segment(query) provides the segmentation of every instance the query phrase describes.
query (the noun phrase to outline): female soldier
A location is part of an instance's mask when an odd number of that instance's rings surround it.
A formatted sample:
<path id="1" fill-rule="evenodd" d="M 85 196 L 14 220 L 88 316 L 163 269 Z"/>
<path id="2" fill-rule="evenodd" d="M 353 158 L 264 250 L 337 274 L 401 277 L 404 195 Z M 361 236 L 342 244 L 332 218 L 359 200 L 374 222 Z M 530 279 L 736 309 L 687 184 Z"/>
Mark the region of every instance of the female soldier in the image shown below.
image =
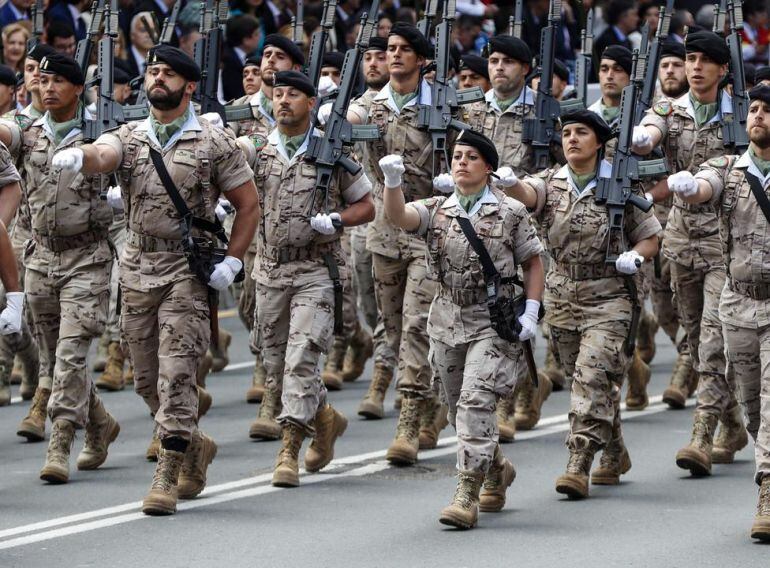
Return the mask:
<path id="1" fill-rule="evenodd" d="M 629 280 L 643 262 L 657 254 L 660 226 L 652 211 L 645 213 L 629 204 L 625 208 L 624 231 L 609 243 L 609 223 L 606 205 L 596 203 L 593 192 L 599 178 L 610 177 L 611 165 L 602 158 L 605 143 L 611 136 L 610 129 L 601 117 L 591 111 L 578 111 L 562 116 L 562 142 L 567 164 L 559 169 L 552 169 L 518 181 L 512 171 L 500 171 L 500 186 L 532 210 L 541 226 L 548 251 L 553 260 L 548 276 L 545 296 L 546 320 L 551 330 L 551 338 L 569 375 L 573 376 L 567 445 L 570 455 L 565 474 L 557 479 L 556 491 L 575 498 L 588 497 L 588 477 L 594 454 L 603 448 L 600 467 L 594 471 L 591 480 L 593 484 L 618 484 L 620 475 L 630 470 L 631 463 L 621 435 L 619 409 L 621 383 L 631 361 L 626 351 L 633 311 L 639 301 Z M 613 263 L 606 263 L 608 250 L 619 258 Z M 634 249 L 626 251 L 625 242 L 631 243 Z"/>
<path id="2" fill-rule="evenodd" d="M 522 329 L 518 337 L 524 341 L 534 336 L 543 288 L 544 272 L 540 257 L 542 247 L 522 205 L 489 186 L 489 178 L 498 165 L 498 155 L 492 142 L 481 134 L 466 129 L 457 139 L 451 163 L 452 175 L 444 174 L 436 181 L 449 182 L 454 188 L 453 195 L 424 199 L 406 205 L 400 185 L 404 168 L 401 156 L 387 155 L 379 162 L 385 178 L 384 210 L 392 222 L 405 230 L 425 235 L 428 243 L 430 271 L 439 284 L 428 318 L 431 368 L 449 407 L 449 420 L 455 426 L 459 440 L 457 458 L 459 480 L 453 503 L 443 510 L 439 519 L 441 523 L 461 528 L 471 528 L 477 523 L 479 505 L 482 511 L 500 511 L 504 505 L 506 490 L 515 479 L 515 469 L 500 451 L 495 409 L 497 400 L 510 394 L 515 385 L 519 365 L 523 365 L 521 345 L 500 338 L 492 326 L 487 305 L 487 291 L 481 263 L 461 228 L 459 218 L 468 218 L 503 280 L 515 276 L 517 264 L 523 267 L 527 309 L 519 319 Z M 500 296 L 510 297 L 515 293 L 511 284 L 502 284 Z"/>

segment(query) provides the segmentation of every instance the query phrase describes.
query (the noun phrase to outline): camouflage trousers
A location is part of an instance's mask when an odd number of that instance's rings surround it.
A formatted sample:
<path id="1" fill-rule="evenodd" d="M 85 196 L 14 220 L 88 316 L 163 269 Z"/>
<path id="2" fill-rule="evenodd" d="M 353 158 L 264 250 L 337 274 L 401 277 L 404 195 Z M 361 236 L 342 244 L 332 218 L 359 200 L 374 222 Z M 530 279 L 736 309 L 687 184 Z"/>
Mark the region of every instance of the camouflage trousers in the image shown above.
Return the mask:
<path id="1" fill-rule="evenodd" d="M 86 426 L 91 399 L 98 398 L 86 365 L 86 360 L 91 341 L 103 333 L 107 317 L 109 300 L 109 285 L 112 267 L 110 263 L 91 263 L 60 270 L 52 267 L 47 273 L 28 268 L 25 275 L 26 297 L 38 336 L 41 352 L 40 384 L 44 389 L 50 385 L 52 391 L 48 406 L 48 414 L 51 420 L 65 419 L 75 424 L 78 429 Z M 60 254 L 74 260 L 82 249 L 74 249 Z"/>
<path id="2" fill-rule="evenodd" d="M 680 326 L 678 307 L 672 287 L 671 276 L 671 261 L 662 254 L 659 254 L 660 272 L 660 277 L 655 276 L 653 271 L 651 282 L 650 298 L 654 314 L 659 325 L 670 339 L 675 343 Z M 689 345 L 686 337 L 677 345 L 678 351 L 689 350 Z"/>
<path id="3" fill-rule="evenodd" d="M 436 282 L 428 278 L 424 248 L 414 250 L 413 256 L 392 259 L 376 253 L 372 254 L 376 296 L 383 322 L 387 344 L 394 354 L 398 353 L 398 370 L 396 388 L 401 392 L 408 392 L 414 398 L 428 398 L 432 396 L 430 387 L 431 373 L 428 358 L 429 343 L 427 333 L 427 323 L 428 311 L 437 290 Z"/>
<path id="4" fill-rule="evenodd" d="M 275 288 L 257 284 L 258 341 L 262 346 L 262 354 L 267 377 L 266 384 L 282 390 L 282 411 L 278 418 L 281 423 L 292 422 L 304 428 L 309 435 L 313 435 L 313 420 L 317 411 L 326 403 L 326 389 L 320 377 L 319 361 L 322 353 L 328 352 L 333 338 L 334 310 L 334 295 L 332 283 L 325 267 L 306 272 L 296 278 L 292 286 L 283 288 Z"/>
<path id="5" fill-rule="evenodd" d="M 352 277 L 348 277 L 343 282 L 343 335 L 346 339 L 350 339 L 357 329 L 358 317 L 357 295 L 356 280 Z M 343 231 L 340 241 L 341 248 L 349 267 L 352 263 L 351 238 L 350 230 Z"/>
<path id="6" fill-rule="evenodd" d="M 556 350 L 568 376 L 572 376 L 572 382 L 569 417 L 570 429 L 566 443 L 570 450 L 584 449 L 590 445 L 602 449 L 613 439 L 620 436 L 620 391 L 624 377 L 630 364 L 630 359 L 624 352 L 624 343 L 629 331 L 630 321 L 606 321 L 600 323 L 584 325 L 581 329 L 573 330 L 551 326 L 550 331 L 552 344 Z"/>
<path id="7" fill-rule="evenodd" d="M 753 329 L 739 327 L 726 323 L 724 329 L 729 364 L 734 369 L 737 385 L 737 397 L 747 419 L 746 427 L 755 442 L 755 454 L 756 470 L 755 481 L 759 484 L 764 475 L 770 475 L 770 326 Z"/>
<path id="8" fill-rule="evenodd" d="M 521 366 L 526 366 L 523 360 L 521 346 L 493 337 L 453 346 L 431 338 L 430 345 L 430 362 L 434 375 L 434 382 L 440 385 L 440 396 L 449 407 L 448 420 L 455 427 L 458 439 L 457 466 L 458 470 L 468 470 L 487 473 L 499 441 L 496 413 L 497 400 L 510 396 L 515 387 Z"/>
<path id="9" fill-rule="evenodd" d="M 119 292 L 118 261 L 122 253 L 126 240 L 126 224 L 125 219 L 121 214 L 120 218 L 116 215 L 109 229 L 110 238 L 116 250 L 116 259 L 115 259 L 110 282 L 110 295 L 107 325 L 105 332 L 110 342 L 120 342 L 120 331 L 119 312 L 117 308 Z"/>
<path id="10" fill-rule="evenodd" d="M 686 331 L 694 367 L 699 375 L 699 381 L 696 410 L 708 414 L 721 416 L 726 409 L 735 404 L 735 397 L 730 385 L 731 381 L 726 375 L 726 365 L 722 325 L 718 311 L 721 293 L 725 283 L 726 274 L 724 269 L 693 269 L 671 262 L 671 277 L 677 305 L 679 309 L 680 322 Z"/>
<path id="11" fill-rule="evenodd" d="M 145 290 L 122 289 L 121 316 L 122 340 L 127 344 L 134 367 L 134 390 L 143 398 L 155 420 L 160 440 L 175 437 L 190 440 L 197 427 L 198 396 L 196 386 L 196 370 L 210 343 L 210 315 L 207 287 L 196 279 L 186 278 L 166 285 Z"/>

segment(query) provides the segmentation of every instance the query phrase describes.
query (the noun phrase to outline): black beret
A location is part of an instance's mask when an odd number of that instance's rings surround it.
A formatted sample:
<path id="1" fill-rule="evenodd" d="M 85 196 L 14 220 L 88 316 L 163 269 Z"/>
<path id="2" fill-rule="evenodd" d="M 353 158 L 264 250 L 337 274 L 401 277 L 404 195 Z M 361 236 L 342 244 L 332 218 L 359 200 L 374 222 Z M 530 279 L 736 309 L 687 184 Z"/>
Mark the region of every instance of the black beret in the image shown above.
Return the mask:
<path id="1" fill-rule="evenodd" d="M 407 41 L 418 55 L 428 59 L 433 57 L 433 50 L 430 43 L 414 25 L 401 22 L 397 22 L 391 29 L 389 36 L 397 36 L 401 37 Z"/>
<path id="2" fill-rule="evenodd" d="M 295 64 L 304 65 L 305 61 L 305 58 L 300 48 L 288 38 L 282 35 L 273 33 L 267 36 L 264 41 L 263 48 L 270 46 L 277 47 L 286 53 L 293 60 Z"/>
<path id="3" fill-rule="evenodd" d="M 464 54 L 460 60 L 460 70 L 468 69 L 481 76 L 489 80 L 488 61 L 486 58 L 472 54 Z"/>
<path id="4" fill-rule="evenodd" d="M 84 85 L 85 79 L 82 70 L 75 60 L 58 52 L 45 56 L 40 63 L 40 72 L 42 73 L 59 75 L 75 85 Z"/>
<path id="5" fill-rule="evenodd" d="M 600 115 L 590 110 L 585 109 L 583 110 L 578 110 L 566 113 L 561 116 L 560 120 L 562 128 L 568 124 L 579 123 L 589 126 L 595 133 L 599 141 L 604 144 L 613 136 L 611 128 Z"/>
<path id="6" fill-rule="evenodd" d="M 345 55 L 343 53 L 334 51 L 336 52 L 328 52 L 324 54 L 322 62 L 322 67 L 333 67 L 339 69 L 341 72 L 343 64 Z"/>
<path id="7" fill-rule="evenodd" d="M 131 77 L 129 73 L 119 67 L 115 67 L 113 73 L 113 80 L 115 84 L 127 84 L 131 81 Z"/>
<path id="8" fill-rule="evenodd" d="M 756 66 L 751 63 L 744 63 L 744 71 L 746 82 L 752 85 L 757 81 L 755 79 L 756 75 Z"/>
<path id="9" fill-rule="evenodd" d="M 387 51 L 387 39 L 377 36 L 370 38 L 369 44 L 366 51 Z"/>
<path id="10" fill-rule="evenodd" d="M 493 142 L 485 135 L 473 130 L 467 129 L 461 131 L 454 145 L 465 145 L 470 146 L 478 150 L 486 162 L 490 165 L 493 170 L 498 170 L 499 156 L 496 148 Z"/>
<path id="11" fill-rule="evenodd" d="M 770 66 L 762 66 L 757 69 L 755 73 L 755 83 L 759 83 L 764 80 L 770 80 Z"/>
<path id="12" fill-rule="evenodd" d="M 625 47 L 618 45 L 613 45 L 606 47 L 600 58 L 615 61 L 630 77 L 632 69 L 632 52 Z"/>
<path id="13" fill-rule="evenodd" d="M 15 87 L 17 84 L 17 79 L 16 72 L 8 66 L 4 65 L 0 65 L 0 84 Z"/>
<path id="14" fill-rule="evenodd" d="M 724 39 L 715 33 L 708 31 L 699 31 L 692 33 L 688 33 L 685 39 L 685 48 L 687 53 L 700 52 L 705 54 L 716 63 L 722 65 L 727 64 L 730 60 L 730 52 Z"/>
<path id="15" fill-rule="evenodd" d="M 554 74 L 558 77 L 563 81 L 568 82 L 569 80 L 569 70 L 565 64 L 558 59 L 554 59 Z"/>
<path id="16" fill-rule="evenodd" d="M 273 81 L 273 87 L 282 87 L 286 86 L 298 89 L 309 97 L 316 97 L 316 89 L 308 77 L 299 71 L 290 70 L 275 73 Z"/>
<path id="17" fill-rule="evenodd" d="M 261 65 L 261 58 L 262 57 L 253 55 L 247 58 L 244 63 L 244 67 L 251 66 L 255 66 L 260 67 Z"/>
<path id="18" fill-rule="evenodd" d="M 770 104 L 770 86 L 762 84 L 758 84 L 752 88 L 749 92 L 749 99 L 753 101 L 754 100 L 760 100 L 766 103 Z"/>
<path id="19" fill-rule="evenodd" d="M 686 58 L 686 54 L 684 45 L 676 41 L 664 41 L 661 47 L 661 59 L 667 57 L 676 57 L 685 60 Z"/>
<path id="20" fill-rule="evenodd" d="M 201 80 L 201 71 L 197 63 L 186 53 L 180 49 L 167 44 L 160 44 L 150 49 L 147 56 L 147 66 L 162 63 L 169 65 L 174 71 L 189 81 L 196 82 Z"/>
<path id="21" fill-rule="evenodd" d="M 532 62 L 532 52 L 528 45 L 521 39 L 508 35 L 498 35 L 490 39 L 486 48 L 488 54 L 499 52 L 531 66 Z"/>
<path id="22" fill-rule="evenodd" d="M 56 52 L 54 48 L 47 44 L 42 43 L 38 43 L 28 52 L 26 57 L 36 60 L 39 63 L 45 56 Z"/>

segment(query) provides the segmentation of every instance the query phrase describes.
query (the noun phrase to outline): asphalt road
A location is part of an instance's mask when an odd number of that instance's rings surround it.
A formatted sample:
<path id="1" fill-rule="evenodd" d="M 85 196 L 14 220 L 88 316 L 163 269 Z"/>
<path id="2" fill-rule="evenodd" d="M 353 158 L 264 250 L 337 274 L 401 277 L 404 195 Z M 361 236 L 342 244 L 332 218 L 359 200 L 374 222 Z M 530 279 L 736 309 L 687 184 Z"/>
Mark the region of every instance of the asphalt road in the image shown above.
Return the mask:
<path id="1" fill-rule="evenodd" d="M 617 487 L 592 487 L 590 499 L 574 503 L 555 493 L 552 485 L 566 464 L 565 436 L 568 392 L 554 393 L 545 405 L 543 420 L 534 431 L 518 433 L 516 443 L 504 446 L 518 473 L 503 513 L 481 514 L 477 529 L 459 532 L 438 524 L 438 513 L 451 499 L 454 489 L 454 432 L 445 429 L 438 449 L 422 453 L 417 467 L 391 468 L 383 457 L 395 431 L 396 413 L 392 408 L 393 390 L 388 395 L 386 419 L 379 421 L 358 420 L 355 409 L 366 390 L 371 371 L 329 398 L 351 421 L 346 434 L 336 444 L 336 459 L 323 473 L 303 475 L 300 489 L 277 489 L 268 484 L 279 442 L 251 442 L 247 431 L 258 407 L 244 403 L 251 373 L 245 333 L 236 317 L 222 321 L 234 334 L 230 369 L 208 378 L 215 404 L 200 426 L 217 441 L 219 452 L 209 471 L 208 488 L 197 500 L 182 503 L 175 517 L 147 518 L 140 511 L 141 500 L 149 487 L 154 465 L 143 458 L 153 428 L 143 402 L 131 391 L 103 394 L 105 403 L 123 428 L 104 467 L 91 473 L 74 470 L 74 457 L 82 445 L 82 434 L 75 444 L 71 482 L 62 486 L 48 486 L 38 479 L 47 445 L 25 443 L 14 433 L 28 406 L 20 401 L 0 410 L 0 453 L 4 465 L 0 479 L 0 567 L 103 566 L 221 567 L 476 566 L 769 566 L 770 548 L 752 542 L 748 534 L 756 504 L 752 448 L 741 451 L 735 464 L 715 466 L 711 478 L 693 479 L 675 466 L 674 455 L 689 439 L 693 400 L 685 411 L 667 410 L 659 401 L 674 359 L 674 352 L 661 331 L 649 391 L 653 401 L 646 411 L 624 414 L 624 433 L 634 466 Z"/>

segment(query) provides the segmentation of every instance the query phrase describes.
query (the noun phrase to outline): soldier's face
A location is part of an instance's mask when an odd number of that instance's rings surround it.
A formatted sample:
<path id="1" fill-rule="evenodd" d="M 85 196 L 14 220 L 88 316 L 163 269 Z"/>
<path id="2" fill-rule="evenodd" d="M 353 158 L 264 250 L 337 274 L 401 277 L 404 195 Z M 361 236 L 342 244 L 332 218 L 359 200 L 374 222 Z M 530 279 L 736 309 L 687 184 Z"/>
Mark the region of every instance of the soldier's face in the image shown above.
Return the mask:
<path id="1" fill-rule="evenodd" d="M 659 67 L 659 76 L 662 92 L 667 96 L 671 97 L 679 95 L 687 90 L 687 78 L 685 68 L 685 63 L 682 59 L 672 56 L 661 59 Z"/>
<path id="2" fill-rule="evenodd" d="M 759 100 L 753 100 L 750 105 L 747 120 L 747 129 L 750 141 L 761 149 L 767 149 L 770 145 L 770 104 Z"/>
<path id="3" fill-rule="evenodd" d="M 390 75 L 399 78 L 404 78 L 412 76 L 419 72 L 420 67 L 424 64 L 425 59 L 417 54 L 407 40 L 399 36 L 390 36 L 388 39 L 387 56 L 388 68 Z"/>
<path id="4" fill-rule="evenodd" d="M 370 88 L 378 90 L 382 88 L 389 81 L 388 62 L 386 51 L 374 50 L 364 52 L 363 69 L 366 85 Z"/>
<path id="5" fill-rule="evenodd" d="M 124 104 L 131 94 L 131 88 L 129 84 L 115 84 L 114 93 L 114 97 L 115 101 L 119 104 Z"/>
<path id="6" fill-rule="evenodd" d="M 78 99 L 83 91 L 83 86 L 77 86 L 59 75 L 45 73 L 40 75 L 40 91 L 43 105 L 45 109 L 55 112 L 61 110 L 70 108 L 77 104 Z"/>
<path id="7" fill-rule="evenodd" d="M 714 88 L 727 73 L 727 65 L 721 65 L 715 62 L 704 53 L 699 52 L 687 53 L 685 65 L 687 81 L 692 89 L 697 92 L 705 92 Z"/>
<path id="8" fill-rule="evenodd" d="M 336 67 L 330 66 L 322 67 L 320 77 L 330 77 L 335 84 L 335 85 L 339 86 L 341 77 L 341 70 Z"/>
<path id="9" fill-rule="evenodd" d="M 613 99 L 619 99 L 622 93 L 623 88 L 629 84 L 630 80 L 628 73 L 617 63 L 613 60 L 607 59 L 602 59 L 600 64 L 599 73 L 599 77 L 600 89 L 603 96 Z"/>
<path id="10" fill-rule="evenodd" d="M 148 99 L 152 105 L 160 110 L 168 110 L 176 108 L 181 104 L 186 94 L 191 96 L 194 91 L 197 83 L 188 81 L 166 64 L 161 63 L 148 66 L 145 76 L 145 82 Z"/>
<path id="11" fill-rule="evenodd" d="M 488 61 L 488 68 L 490 79 L 492 86 L 498 93 L 511 94 L 521 90 L 524 85 L 527 73 L 529 72 L 530 66 L 499 52 L 494 52 L 490 54 Z"/>
<path id="12" fill-rule="evenodd" d="M 288 54 L 282 50 L 272 45 L 266 47 L 263 53 L 260 71 L 263 82 L 267 85 L 272 87 L 274 76 L 276 72 L 285 71 L 295 68 L 294 62 Z"/>
<path id="13" fill-rule="evenodd" d="M 243 87 L 246 95 L 252 95 L 259 91 L 262 80 L 260 67 L 253 65 L 248 65 L 243 69 L 242 79 Z"/>
<path id="14" fill-rule="evenodd" d="M 602 145 L 598 140 L 594 130 L 587 125 L 580 123 L 572 123 L 563 127 L 562 132 L 562 146 L 567 160 L 570 165 L 584 163 L 589 160 L 596 157 L 598 152 Z"/>
<path id="15" fill-rule="evenodd" d="M 5 113 L 12 110 L 13 101 L 14 95 L 14 88 L 10 86 L 4 85 L 0 85 L 0 112 Z"/>
<path id="16" fill-rule="evenodd" d="M 273 107 L 276 120 L 279 126 L 290 127 L 294 127 L 302 124 L 309 119 L 310 113 L 314 106 L 316 99 L 313 97 L 309 97 L 304 93 L 293 87 L 282 86 L 274 88 L 273 95 Z"/>
<path id="17" fill-rule="evenodd" d="M 458 81 L 459 87 L 462 89 L 466 89 L 474 87 L 480 87 L 484 92 L 488 91 L 491 87 L 490 83 L 484 76 L 480 75 L 469 69 L 464 69 L 459 72 Z"/>
<path id="18" fill-rule="evenodd" d="M 31 58 L 26 58 L 24 68 L 24 81 L 27 91 L 38 93 L 40 90 L 40 83 L 39 62 Z"/>
<path id="19" fill-rule="evenodd" d="M 456 143 L 452 156 L 451 172 L 454 179 L 460 189 L 469 188 L 467 189 L 476 188 L 485 184 L 491 171 L 490 167 L 476 148 Z"/>

